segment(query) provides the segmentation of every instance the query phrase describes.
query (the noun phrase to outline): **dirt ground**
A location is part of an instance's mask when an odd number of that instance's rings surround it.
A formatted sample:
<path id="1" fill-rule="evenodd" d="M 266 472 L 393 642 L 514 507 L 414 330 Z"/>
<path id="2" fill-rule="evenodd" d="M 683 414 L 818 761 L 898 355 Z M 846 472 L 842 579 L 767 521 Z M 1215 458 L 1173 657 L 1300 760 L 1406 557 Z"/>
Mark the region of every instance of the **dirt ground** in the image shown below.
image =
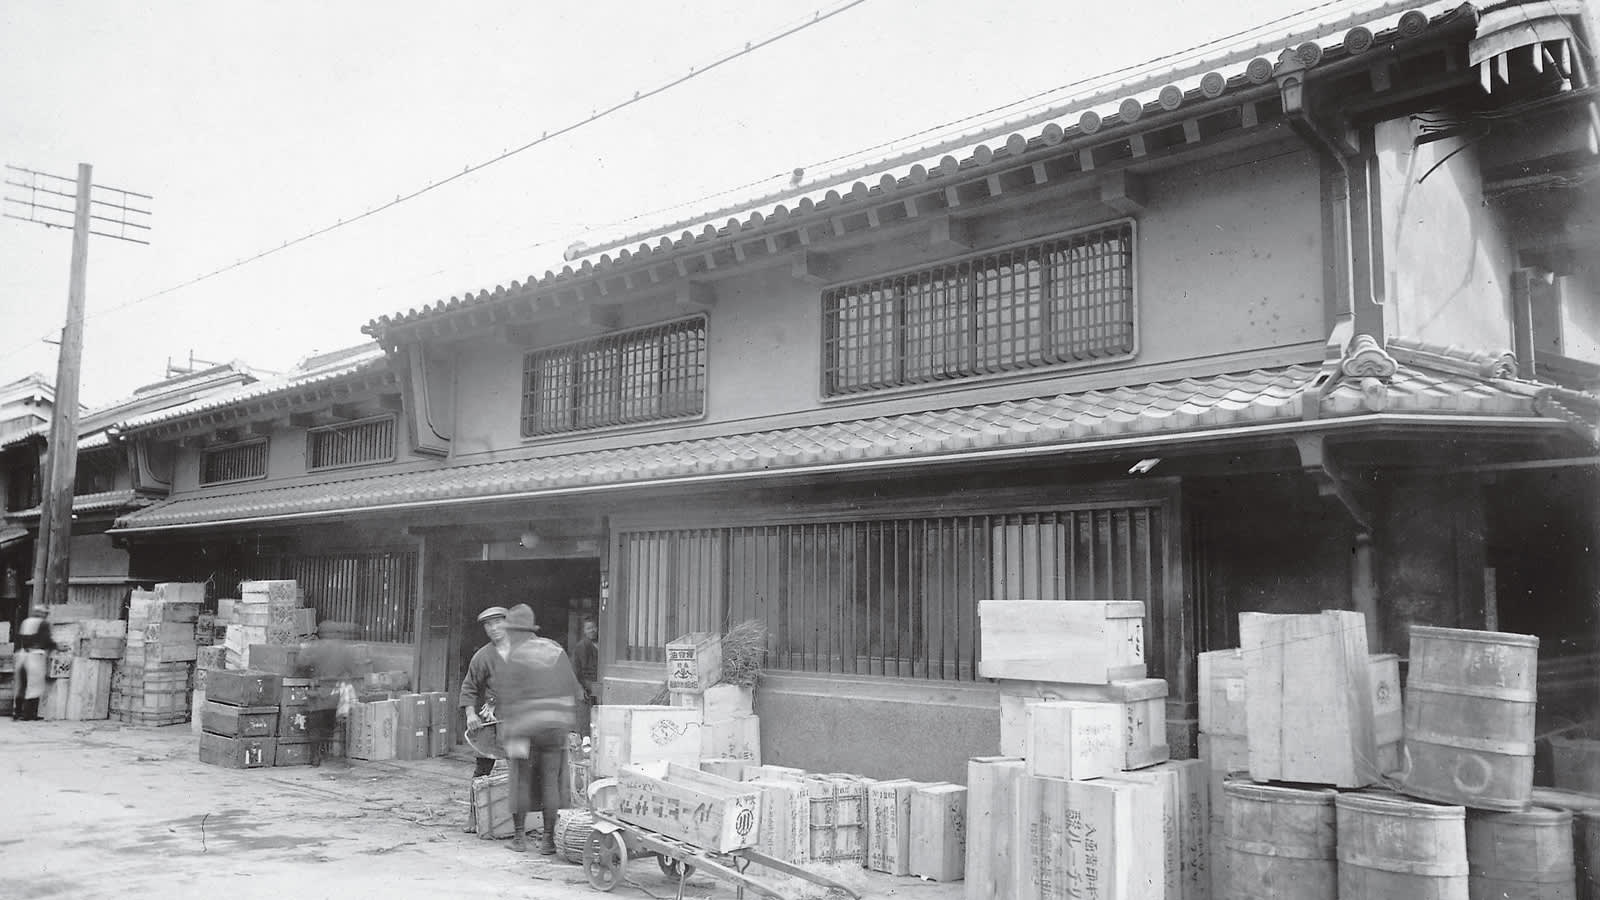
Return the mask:
<path id="1" fill-rule="evenodd" d="M 536 854 L 512 854 L 506 844 L 463 833 L 471 760 L 464 755 L 409 762 L 340 762 L 322 766 L 235 770 L 200 764 L 189 725 L 145 729 L 112 722 L 16 722 L 4 717 L 0 729 L 0 897 L 28 900 L 39 898 L 190 898 L 341 900 L 461 897 L 598 898 L 579 866 Z M 829 872 L 871 899 L 958 900 L 962 884 L 938 884 L 853 870 Z M 633 860 L 614 897 L 673 897 L 677 885 L 662 876 L 653 860 Z M 696 873 L 684 893 L 685 898 L 733 898 L 733 887 Z M 770 880 L 796 900 L 826 896 L 803 882 Z"/>

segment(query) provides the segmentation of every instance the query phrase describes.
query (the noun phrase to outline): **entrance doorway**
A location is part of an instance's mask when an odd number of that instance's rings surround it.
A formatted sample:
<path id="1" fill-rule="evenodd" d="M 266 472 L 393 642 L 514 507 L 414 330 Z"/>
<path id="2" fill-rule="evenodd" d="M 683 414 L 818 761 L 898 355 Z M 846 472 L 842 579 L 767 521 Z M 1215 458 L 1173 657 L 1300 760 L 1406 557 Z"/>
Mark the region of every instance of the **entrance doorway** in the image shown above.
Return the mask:
<path id="1" fill-rule="evenodd" d="M 596 616 L 600 584 L 600 561 L 594 557 L 575 558 L 466 562 L 462 568 L 461 602 L 456 605 L 457 615 L 454 631 L 457 638 L 456 658 L 460 661 L 453 683 L 460 685 L 473 653 L 488 640 L 476 619 L 483 609 L 494 606 L 509 607 L 524 602 L 533 609 L 540 629 L 539 636 L 554 640 L 570 651 L 581 632 L 581 619 Z"/>

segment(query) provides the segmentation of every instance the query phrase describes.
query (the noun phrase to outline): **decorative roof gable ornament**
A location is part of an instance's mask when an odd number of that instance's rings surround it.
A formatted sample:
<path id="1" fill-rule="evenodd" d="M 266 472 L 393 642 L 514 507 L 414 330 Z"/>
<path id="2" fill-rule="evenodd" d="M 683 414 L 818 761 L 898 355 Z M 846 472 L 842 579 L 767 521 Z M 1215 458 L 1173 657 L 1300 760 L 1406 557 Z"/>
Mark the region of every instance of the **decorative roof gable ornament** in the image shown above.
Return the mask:
<path id="1" fill-rule="evenodd" d="M 1386 382 L 1396 374 L 1399 363 L 1369 334 L 1359 334 L 1354 337 L 1340 365 L 1340 371 L 1343 376 L 1353 378 L 1375 378 Z"/>

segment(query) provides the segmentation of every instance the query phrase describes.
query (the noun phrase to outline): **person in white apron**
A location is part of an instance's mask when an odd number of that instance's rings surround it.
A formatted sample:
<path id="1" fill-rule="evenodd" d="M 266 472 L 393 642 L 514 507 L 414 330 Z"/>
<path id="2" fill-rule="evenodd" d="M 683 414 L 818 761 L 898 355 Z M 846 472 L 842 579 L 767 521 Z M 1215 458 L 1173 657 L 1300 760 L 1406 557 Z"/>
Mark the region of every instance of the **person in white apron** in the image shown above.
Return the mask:
<path id="1" fill-rule="evenodd" d="M 23 620 L 17 631 L 15 647 L 15 662 L 16 680 L 13 719 L 19 721 L 35 721 L 40 719 L 39 707 L 46 688 L 47 653 L 55 647 L 45 609 L 35 606 L 30 616 Z"/>

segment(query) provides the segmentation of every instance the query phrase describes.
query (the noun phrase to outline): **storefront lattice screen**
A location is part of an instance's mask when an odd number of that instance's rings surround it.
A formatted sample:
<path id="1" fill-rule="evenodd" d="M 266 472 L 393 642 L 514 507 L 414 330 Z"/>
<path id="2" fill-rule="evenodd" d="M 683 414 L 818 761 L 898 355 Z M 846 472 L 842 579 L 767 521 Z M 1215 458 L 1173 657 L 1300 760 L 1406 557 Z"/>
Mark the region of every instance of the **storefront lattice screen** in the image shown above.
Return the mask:
<path id="1" fill-rule="evenodd" d="M 292 579 L 299 582 L 306 606 L 316 608 L 318 621 L 332 620 L 356 623 L 360 639 L 368 641 L 409 643 L 413 640 L 417 593 L 416 576 L 417 558 L 415 552 L 379 552 L 313 556 L 264 557 L 243 577 L 267 579 Z"/>
<path id="2" fill-rule="evenodd" d="M 1066 510 L 1046 513 L 791 524 L 671 531 L 630 532 L 622 534 L 621 595 L 625 600 L 627 659 L 661 661 L 665 642 L 685 632 L 725 630 L 730 624 L 753 618 L 766 624 L 771 669 L 953 680 L 974 680 L 978 655 L 977 603 L 987 600 L 1135 599 L 1159 610 L 1164 578 L 1161 508 L 1155 505 Z"/>

